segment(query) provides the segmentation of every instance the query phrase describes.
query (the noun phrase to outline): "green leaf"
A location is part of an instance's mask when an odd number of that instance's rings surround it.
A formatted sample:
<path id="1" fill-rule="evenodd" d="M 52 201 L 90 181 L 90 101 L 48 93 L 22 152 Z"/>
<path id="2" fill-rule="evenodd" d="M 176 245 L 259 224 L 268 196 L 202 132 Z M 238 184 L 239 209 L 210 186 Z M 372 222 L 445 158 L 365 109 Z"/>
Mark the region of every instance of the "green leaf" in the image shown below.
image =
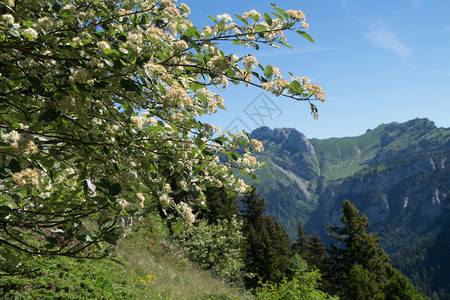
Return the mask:
<path id="1" fill-rule="evenodd" d="M 38 120 L 42 122 L 50 122 L 55 120 L 60 116 L 60 112 L 58 109 L 54 108 L 50 108 L 41 115 L 39 116 Z"/>
<path id="2" fill-rule="evenodd" d="M 192 26 L 189 26 L 185 32 L 183 33 L 188 37 L 192 37 L 199 38 L 199 34 L 198 29 Z"/>
<path id="3" fill-rule="evenodd" d="M 284 10 L 278 7 L 274 6 L 272 7 L 276 10 L 287 19 L 289 19 L 289 17 Z"/>
<path id="4" fill-rule="evenodd" d="M 8 167 L 11 171 L 12 172 L 14 173 L 19 172 L 21 171 L 21 167 L 19 161 L 18 161 L 15 159 L 11 159 L 10 163 L 9 163 Z"/>
<path id="5" fill-rule="evenodd" d="M 272 14 L 274 14 L 278 19 L 283 20 L 285 19 L 279 14 L 275 12 L 272 12 Z"/>
<path id="6" fill-rule="evenodd" d="M 254 49 L 259 50 L 259 45 L 258 44 L 254 42 L 251 42 L 249 43 Z"/>
<path id="7" fill-rule="evenodd" d="M 295 50 L 292 46 L 283 41 L 279 40 L 281 41 L 278 41 L 278 43 L 289 48 L 293 50 Z"/>
<path id="8" fill-rule="evenodd" d="M 193 82 L 192 81 L 190 88 L 193 90 L 191 91 L 195 91 L 197 90 L 205 87 L 205 85 L 199 83 Z"/>
<path id="9" fill-rule="evenodd" d="M 301 94 L 303 93 L 303 89 L 301 84 L 296 80 L 294 81 L 292 81 L 289 86 L 289 92 L 293 94 Z"/>
<path id="10" fill-rule="evenodd" d="M 133 80 L 125 79 L 124 79 L 120 81 L 120 83 L 121 87 L 125 89 L 127 91 L 139 91 L 139 87 Z"/>
<path id="11" fill-rule="evenodd" d="M 115 245 L 117 245 L 117 242 L 119 238 L 118 234 L 114 233 L 109 233 L 103 236 L 103 240 L 110 244 Z M 118 262 L 117 259 L 116 262 Z"/>
<path id="12" fill-rule="evenodd" d="M 5 217 L 9 215 L 9 214 L 12 209 L 10 207 L 2 205 L 1 207 L 0 205 L 0 219 L 4 219 Z"/>
<path id="13" fill-rule="evenodd" d="M 213 22 L 217 24 L 218 23 L 216 19 L 213 17 L 209 15 L 206 16 L 213 21 Z"/>
<path id="14" fill-rule="evenodd" d="M 109 195 L 113 197 L 118 195 L 119 193 L 120 195 L 121 189 L 121 185 L 118 183 L 114 183 L 116 184 L 111 185 L 109 189 Z"/>
<path id="15" fill-rule="evenodd" d="M 296 31 L 296 32 L 305 38 L 313 43 L 315 43 L 314 39 L 307 33 L 305 31 L 297 30 Z"/>
<path id="16" fill-rule="evenodd" d="M 29 77 L 28 79 L 30 82 L 33 88 L 36 89 L 40 87 L 41 85 L 41 80 L 39 78 L 35 77 Z"/>
<path id="17" fill-rule="evenodd" d="M 259 183 L 259 181 L 256 176 L 255 174 L 251 173 L 247 174 L 257 183 Z"/>
<path id="18" fill-rule="evenodd" d="M 110 227 L 112 227 L 114 223 L 114 220 L 112 219 L 108 219 L 104 221 L 100 226 L 100 231 L 104 231 L 110 229 Z"/>
<path id="19" fill-rule="evenodd" d="M 255 26 L 255 28 L 254 32 L 262 32 L 267 31 L 267 28 L 265 26 L 258 24 Z"/>
<path id="20" fill-rule="evenodd" d="M 183 229 L 184 228 L 183 223 L 179 222 L 177 222 L 177 223 L 173 225 L 173 230 L 174 234 L 179 234 Z"/>
<path id="21" fill-rule="evenodd" d="M 269 81 L 270 78 L 273 74 L 273 69 L 271 65 L 267 65 L 265 68 L 264 74 Z"/>
<path id="22" fill-rule="evenodd" d="M 242 22 L 246 25 L 248 26 L 249 25 L 247 20 L 245 19 L 241 16 L 237 14 L 234 15 Z"/>
<path id="23" fill-rule="evenodd" d="M 98 81 L 94 83 L 94 87 L 101 89 L 102 89 L 109 85 L 109 82 L 107 81 Z"/>
<path id="24" fill-rule="evenodd" d="M 120 53 L 116 50 L 112 49 L 106 49 L 102 52 L 107 55 L 112 54 L 118 54 Z"/>
<path id="25" fill-rule="evenodd" d="M 272 26 L 272 18 L 266 13 L 263 14 L 263 15 L 266 22 L 269 26 Z"/>

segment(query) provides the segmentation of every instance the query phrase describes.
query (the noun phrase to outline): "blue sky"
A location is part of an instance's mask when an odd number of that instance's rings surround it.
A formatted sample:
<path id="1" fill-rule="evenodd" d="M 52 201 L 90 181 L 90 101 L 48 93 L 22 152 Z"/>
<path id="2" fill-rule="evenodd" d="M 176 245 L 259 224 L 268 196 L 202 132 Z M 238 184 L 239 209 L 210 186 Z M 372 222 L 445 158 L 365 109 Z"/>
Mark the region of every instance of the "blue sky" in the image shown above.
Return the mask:
<path id="1" fill-rule="evenodd" d="M 225 13 L 232 15 L 255 9 L 261 12 L 272 12 L 271 2 L 284 9 L 301 9 L 306 15 L 306 20 L 310 25 L 308 32 L 315 40 L 315 45 L 298 35 L 288 35 L 288 41 L 296 50 L 285 48 L 277 49 L 267 46 L 261 47 L 259 51 L 252 51 L 241 46 L 225 46 L 225 50 L 240 55 L 251 53 L 256 56 L 262 65 L 269 64 L 278 66 L 286 77 L 288 71 L 297 76 L 308 76 L 312 83 L 320 84 L 326 92 L 327 103 L 316 103 L 319 109 L 319 121 L 314 121 L 307 103 L 278 98 L 256 88 L 232 87 L 222 92 L 227 109 L 203 120 L 231 130 L 239 127 L 249 131 L 263 124 L 270 127 L 294 127 L 311 139 L 360 135 L 382 123 L 403 122 L 419 117 L 432 119 L 439 127 L 450 127 L 450 17 L 450 0 L 432 0 L 363 1 L 357 0 L 278 1 L 199 1 L 183 0 L 191 9 L 191 20 L 199 28 L 211 23 L 206 15 L 216 16 Z M 256 109 L 265 116 L 258 118 Z"/>

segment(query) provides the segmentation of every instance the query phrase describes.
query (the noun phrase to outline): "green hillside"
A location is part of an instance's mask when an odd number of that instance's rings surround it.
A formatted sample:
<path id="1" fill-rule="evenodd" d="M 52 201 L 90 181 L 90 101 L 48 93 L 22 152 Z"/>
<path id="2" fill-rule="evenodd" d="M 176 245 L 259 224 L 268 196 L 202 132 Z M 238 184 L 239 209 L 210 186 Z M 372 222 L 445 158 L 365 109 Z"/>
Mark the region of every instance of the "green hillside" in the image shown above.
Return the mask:
<path id="1" fill-rule="evenodd" d="M 328 180 L 335 180 L 347 177 L 352 175 L 368 166 L 368 161 L 375 156 L 380 146 L 380 142 L 383 132 L 387 125 L 381 125 L 375 129 L 368 131 L 363 135 L 355 137 L 333 138 L 321 140 L 317 139 L 311 139 L 310 142 L 314 146 L 320 166 L 321 175 L 325 177 Z"/>

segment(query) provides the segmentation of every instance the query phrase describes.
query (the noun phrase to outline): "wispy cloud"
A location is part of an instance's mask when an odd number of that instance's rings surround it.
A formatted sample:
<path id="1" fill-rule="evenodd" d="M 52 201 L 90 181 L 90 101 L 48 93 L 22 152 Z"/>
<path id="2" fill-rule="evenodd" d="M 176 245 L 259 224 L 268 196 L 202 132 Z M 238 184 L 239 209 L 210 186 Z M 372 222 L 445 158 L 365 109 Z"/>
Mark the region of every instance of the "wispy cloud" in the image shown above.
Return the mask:
<path id="1" fill-rule="evenodd" d="M 450 75 L 450 71 L 441 69 L 432 68 L 426 67 L 427 68 L 422 67 L 418 67 L 414 65 L 407 63 L 406 65 L 412 69 L 421 71 L 422 72 L 430 72 L 445 75 Z"/>
<path id="2" fill-rule="evenodd" d="M 369 26 L 369 29 L 366 31 L 365 36 L 372 41 L 373 44 L 377 46 L 388 50 L 393 52 L 398 55 L 401 60 L 406 60 L 410 52 L 409 48 L 406 44 L 402 43 L 395 33 L 382 21 L 377 21 Z"/>
<path id="3" fill-rule="evenodd" d="M 349 9 L 350 5 L 350 0 L 341 0 L 341 2 L 342 6 L 346 9 Z"/>
<path id="4" fill-rule="evenodd" d="M 444 31 L 450 31 L 450 26 L 449 26 L 445 28 L 444 27 Z"/>
<path id="5" fill-rule="evenodd" d="M 336 51 L 340 49 L 337 47 L 310 47 L 312 48 L 307 47 L 309 48 L 297 49 L 291 51 L 287 51 L 263 52 L 255 54 L 255 56 L 260 57 L 280 56 L 281 54 L 282 56 L 289 55 L 294 55 L 308 53 L 321 52 Z"/>
<path id="6" fill-rule="evenodd" d="M 412 0 L 413 3 L 415 7 L 420 8 L 421 7 L 420 0 Z"/>

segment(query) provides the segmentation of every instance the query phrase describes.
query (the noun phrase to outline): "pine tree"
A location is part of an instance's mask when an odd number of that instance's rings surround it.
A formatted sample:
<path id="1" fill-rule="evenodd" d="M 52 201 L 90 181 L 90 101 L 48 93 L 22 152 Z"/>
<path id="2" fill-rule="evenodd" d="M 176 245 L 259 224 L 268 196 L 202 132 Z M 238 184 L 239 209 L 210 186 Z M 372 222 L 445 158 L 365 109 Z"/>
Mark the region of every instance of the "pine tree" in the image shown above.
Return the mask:
<path id="1" fill-rule="evenodd" d="M 267 205 L 264 199 L 261 200 L 254 187 L 242 201 L 243 206 L 242 215 L 244 222 L 244 230 L 245 244 L 243 249 L 247 272 L 257 275 L 248 281 L 249 286 L 256 286 L 259 280 L 266 282 L 280 282 L 286 276 L 289 266 L 292 254 L 291 249 L 291 243 L 287 234 L 282 226 L 272 217 L 263 215 Z"/>
<path id="2" fill-rule="evenodd" d="M 306 248 L 306 256 L 305 258 L 307 262 L 309 267 L 312 268 L 318 269 L 322 272 L 326 269 L 325 261 L 326 263 L 327 254 L 325 244 L 321 240 L 317 233 L 313 231 L 313 235 L 308 237 Z"/>
<path id="3" fill-rule="evenodd" d="M 235 194 L 229 194 L 226 188 L 222 187 L 214 187 L 206 189 L 205 194 L 207 200 L 206 203 L 207 204 L 206 211 L 201 215 L 199 215 L 199 218 L 203 218 L 207 220 L 209 224 L 217 223 L 217 220 L 226 220 L 230 221 L 239 216 L 240 216 L 239 208 Z"/>
<path id="4" fill-rule="evenodd" d="M 327 280 L 330 284 L 326 286 L 330 293 L 338 295 L 342 299 L 424 299 L 401 273 L 392 268 L 389 262 L 389 258 L 382 248 L 378 247 L 379 239 L 376 235 L 366 232 L 369 222 L 366 216 L 362 214 L 347 200 L 345 200 L 342 209 L 342 227 L 328 225 L 329 235 L 334 241 L 329 251 L 330 255 L 328 272 L 326 274 Z"/>
<path id="5" fill-rule="evenodd" d="M 299 254 L 301 258 L 305 260 L 308 265 L 309 269 L 316 269 L 323 270 L 325 267 L 325 262 L 327 255 L 325 245 L 321 240 L 317 233 L 314 231 L 312 236 L 307 236 L 300 220 L 297 227 L 297 239 L 296 243 L 294 243 L 292 248 L 295 253 Z"/>
<path id="6" fill-rule="evenodd" d="M 301 221 L 298 222 L 297 231 L 297 239 L 292 248 L 294 252 L 298 254 L 302 257 L 303 257 L 303 255 L 306 250 L 307 236 L 305 235 L 305 231 L 301 222 Z"/>
<path id="7" fill-rule="evenodd" d="M 265 200 L 260 198 L 256 191 L 256 188 L 253 186 L 251 191 L 241 200 L 242 204 L 241 210 L 241 214 L 244 220 L 244 227 L 248 227 L 251 224 L 256 225 L 260 220 L 266 210 L 267 204 Z"/>

